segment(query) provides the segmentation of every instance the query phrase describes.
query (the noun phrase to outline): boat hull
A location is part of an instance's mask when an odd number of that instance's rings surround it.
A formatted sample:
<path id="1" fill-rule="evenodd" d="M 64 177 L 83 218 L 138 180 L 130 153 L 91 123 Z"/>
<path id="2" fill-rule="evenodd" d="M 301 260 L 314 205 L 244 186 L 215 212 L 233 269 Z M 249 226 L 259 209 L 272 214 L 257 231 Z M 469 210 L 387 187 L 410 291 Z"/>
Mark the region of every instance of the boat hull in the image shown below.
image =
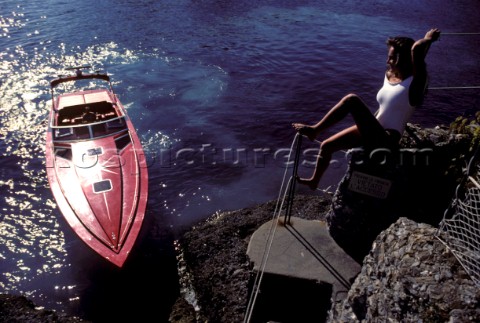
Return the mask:
<path id="1" fill-rule="evenodd" d="M 46 139 L 46 153 L 47 175 L 50 187 L 59 208 L 65 219 L 74 231 L 86 244 L 100 255 L 118 267 L 122 267 L 130 253 L 140 232 L 145 214 L 148 196 L 148 174 L 144 152 L 137 134 L 124 108 L 113 93 L 104 93 L 112 102 L 118 111 L 122 113 L 120 121 L 124 123 L 120 130 L 100 135 L 92 135 L 101 124 L 85 128 L 90 131 L 91 138 L 63 140 L 54 133 L 59 130 L 51 126 L 57 122 L 56 112 L 52 109 Z"/>

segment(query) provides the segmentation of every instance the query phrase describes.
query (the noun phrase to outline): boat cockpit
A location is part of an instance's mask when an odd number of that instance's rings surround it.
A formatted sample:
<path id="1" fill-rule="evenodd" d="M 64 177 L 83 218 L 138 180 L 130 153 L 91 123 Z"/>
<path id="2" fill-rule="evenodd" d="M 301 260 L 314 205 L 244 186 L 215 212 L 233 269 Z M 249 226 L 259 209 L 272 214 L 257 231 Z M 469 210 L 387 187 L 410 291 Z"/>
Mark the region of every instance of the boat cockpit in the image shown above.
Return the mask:
<path id="1" fill-rule="evenodd" d="M 110 102 L 103 101 L 93 103 L 70 106 L 66 106 L 57 111 L 54 120 L 55 124 L 51 124 L 54 131 L 53 138 L 57 141 L 86 140 L 110 135 L 117 132 L 127 129 L 125 117 L 115 105 Z"/>
<path id="2" fill-rule="evenodd" d="M 64 107 L 58 111 L 56 120 L 58 126 L 78 125 L 92 123 L 100 121 L 105 121 L 119 116 L 119 114 L 114 107 L 112 103 L 106 101 L 93 103 L 71 106 Z"/>

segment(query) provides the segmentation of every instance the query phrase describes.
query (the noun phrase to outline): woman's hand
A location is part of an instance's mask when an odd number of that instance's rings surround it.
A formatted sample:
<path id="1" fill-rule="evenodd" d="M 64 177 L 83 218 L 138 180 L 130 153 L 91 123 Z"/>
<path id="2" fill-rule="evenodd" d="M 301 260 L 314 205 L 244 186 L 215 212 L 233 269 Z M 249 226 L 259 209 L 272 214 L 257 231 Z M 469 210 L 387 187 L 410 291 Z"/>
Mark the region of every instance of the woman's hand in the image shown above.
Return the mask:
<path id="1" fill-rule="evenodd" d="M 440 30 L 437 28 L 432 28 L 434 29 L 430 29 L 426 34 L 424 38 L 430 40 L 432 42 L 437 41 L 439 39 L 440 35 Z"/>

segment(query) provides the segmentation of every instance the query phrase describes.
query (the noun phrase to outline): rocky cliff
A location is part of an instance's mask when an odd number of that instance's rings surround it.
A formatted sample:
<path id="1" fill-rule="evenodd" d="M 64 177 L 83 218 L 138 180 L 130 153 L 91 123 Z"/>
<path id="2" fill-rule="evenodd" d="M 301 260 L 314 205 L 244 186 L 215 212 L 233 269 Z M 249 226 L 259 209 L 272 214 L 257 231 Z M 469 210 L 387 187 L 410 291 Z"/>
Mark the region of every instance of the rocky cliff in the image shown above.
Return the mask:
<path id="1" fill-rule="evenodd" d="M 426 223 L 437 227 L 450 203 L 459 180 L 464 176 L 462 172 L 473 153 L 471 147 L 471 137 L 464 134 L 455 134 L 445 128 L 423 129 L 410 124 L 407 133 L 403 136 L 399 151 L 367 151 L 359 149 L 352 152 L 348 170 L 340 183 L 333 199 L 331 208 L 326 218 L 330 228 L 331 235 L 344 250 L 360 263 L 370 250 L 372 243 L 379 233 L 387 228 L 400 217 L 406 217 L 420 223 Z"/>
<path id="2" fill-rule="evenodd" d="M 480 289 L 470 278 L 455 257 L 438 238 L 438 230 L 430 225 L 419 223 L 402 217 L 377 237 L 369 254 L 365 257 L 362 268 L 344 301 L 333 306 L 329 313 L 328 322 L 437 322 L 480 322 Z"/>
<path id="3" fill-rule="evenodd" d="M 351 165 L 332 202 L 332 207 L 327 217 L 332 235 L 350 253 L 363 263 L 362 271 L 357 277 L 345 300 L 341 303 L 333 304 L 327 322 L 480 322 L 480 290 L 443 242 L 448 239 L 437 228 L 453 198 L 454 191 L 473 152 L 472 138 L 468 133 L 460 134 L 441 128 L 423 130 L 410 124 L 410 135 L 402 139 L 404 165 L 375 164 L 372 160 L 355 165 L 356 160 L 365 161 L 365 156 L 353 156 Z M 356 171 L 362 171 L 388 179 L 392 183 L 390 194 L 382 199 L 361 196 L 347 188 L 347 184 Z"/>
<path id="4" fill-rule="evenodd" d="M 350 166 L 331 200 L 322 196 L 296 196 L 294 215 L 307 218 L 324 219 L 328 222 L 330 232 L 340 246 L 363 266 L 344 303 L 333 304 L 328 314 L 328 322 L 383 322 L 389 320 L 395 321 L 442 322 L 469 322 L 477 320 L 480 301 L 478 290 L 456 259 L 435 236 L 436 228 L 451 200 L 457 184 L 472 153 L 472 140 L 470 135 L 455 133 L 446 128 L 423 129 L 409 124 L 408 132 L 402 139 L 400 153 L 353 151 Z M 250 234 L 259 226 L 269 219 L 273 211 L 273 202 L 254 208 L 223 214 L 197 226 L 180 240 L 185 255 L 186 267 L 191 275 L 191 286 L 197 293 L 198 310 L 196 322 L 242 322 L 248 299 L 249 268 L 245 253 Z M 352 177 L 360 175 L 366 177 L 373 186 L 363 187 L 352 187 Z M 184 322 L 185 317 L 176 312 L 176 316 L 171 318 L 171 322 Z"/>

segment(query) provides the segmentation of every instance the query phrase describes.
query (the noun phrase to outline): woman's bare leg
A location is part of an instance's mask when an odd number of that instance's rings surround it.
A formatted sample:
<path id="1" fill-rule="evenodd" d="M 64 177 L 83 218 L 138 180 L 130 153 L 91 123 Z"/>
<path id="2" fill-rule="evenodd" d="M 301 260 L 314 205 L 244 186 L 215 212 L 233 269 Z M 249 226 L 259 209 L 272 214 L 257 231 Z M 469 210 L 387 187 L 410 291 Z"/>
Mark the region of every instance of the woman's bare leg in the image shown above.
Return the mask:
<path id="1" fill-rule="evenodd" d="M 292 125 L 299 133 L 305 135 L 311 140 L 315 139 L 321 132 L 342 120 L 350 113 L 353 117 L 356 125 L 346 129 L 332 136 L 324 141 L 321 145 L 314 174 L 309 179 L 298 179 L 299 183 L 307 185 L 312 189 L 316 188 L 323 174 L 328 167 L 333 153 L 340 150 L 352 148 L 358 146 L 367 141 L 374 142 L 384 135 L 384 130 L 375 117 L 363 101 L 357 95 L 350 94 L 346 96 L 336 105 L 316 124 L 312 126 L 296 123 Z"/>
<path id="2" fill-rule="evenodd" d="M 383 132 L 383 127 L 378 122 L 375 117 L 363 101 L 356 94 L 349 94 L 343 98 L 316 124 L 312 126 L 308 126 L 300 123 L 294 123 L 293 126 L 300 134 L 305 135 L 311 140 L 315 139 L 319 134 L 328 128 L 342 120 L 350 113 L 363 136 L 372 137 L 372 140 L 378 134 Z"/>
<path id="3" fill-rule="evenodd" d="M 329 165 L 334 152 L 355 147 L 361 144 L 362 138 L 358 129 L 357 126 L 353 126 L 339 132 L 322 142 L 319 153 L 317 157 L 316 166 L 313 175 L 309 178 L 299 178 L 297 179 L 299 183 L 309 186 L 312 190 L 316 189 L 321 178 Z"/>

